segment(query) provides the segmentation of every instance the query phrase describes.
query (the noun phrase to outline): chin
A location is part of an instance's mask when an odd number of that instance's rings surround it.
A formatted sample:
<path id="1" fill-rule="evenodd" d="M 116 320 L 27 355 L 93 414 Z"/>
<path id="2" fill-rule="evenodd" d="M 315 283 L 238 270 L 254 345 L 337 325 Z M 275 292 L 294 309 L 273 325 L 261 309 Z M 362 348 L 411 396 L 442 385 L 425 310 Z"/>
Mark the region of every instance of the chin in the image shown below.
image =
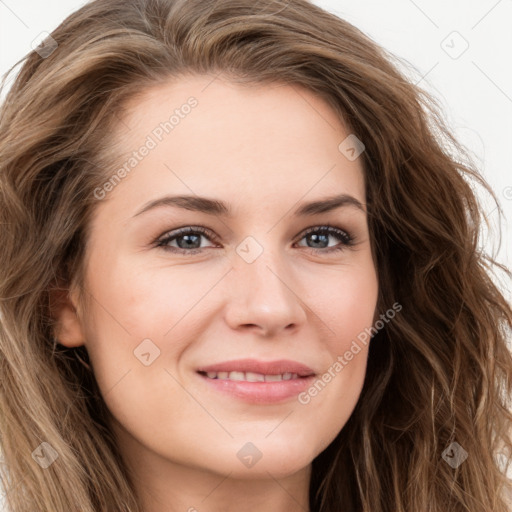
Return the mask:
<path id="1" fill-rule="evenodd" d="M 276 478 L 284 478 L 294 474 L 303 469 L 311 463 L 316 454 L 305 448 L 303 443 L 290 443 L 276 436 L 275 440 L 271 441 L 267 439 L 251 441 L 235 442 L 229 442 L 230 448 L 214 453 L 209 453 L 209 459 L 213 454 L 213 460 L 208 460 L 215 466 L 214 471 L 224 474 L 230 474 L 230 478 L 248 479 L 259 478 L 269 478 L 269 474 Z M 205 458 L 201 458 L 202 464 L 206 463 Z M 220 466 L 219 461 L 224 461 Z"/>

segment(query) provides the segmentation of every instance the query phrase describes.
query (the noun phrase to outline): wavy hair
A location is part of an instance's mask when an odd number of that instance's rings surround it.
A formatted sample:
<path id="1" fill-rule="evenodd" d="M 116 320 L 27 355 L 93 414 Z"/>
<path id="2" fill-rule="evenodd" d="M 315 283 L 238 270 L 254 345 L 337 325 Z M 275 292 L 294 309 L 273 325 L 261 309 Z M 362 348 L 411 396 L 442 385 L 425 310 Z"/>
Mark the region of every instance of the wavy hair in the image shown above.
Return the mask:
<path id="1" fill-rule="evenodd" d="M 53 337 L 52 293 L 66 293 L 75 282 L 85 299 L 83 264 L 92 213 L 98 203 L 93 191 L 109 177 L 119 160 L 114 134 L 125 105 L 148 87 L 190 74 L 225 74 L 232 82 L 263 85 L 277 82 L 302 86 L 322 97 L 364 145 L 363 162 L 372 252 L 379 276 L 378 311 L 383 312 L 397 300 L 404 309 L 371 339 L 364 388 L 351 417 L 332 443 L 311 462 L 310 507 L 314 512 L 463 512 L 506 512 L 507 469 L 512 449 L 511 429 L 512 357 L 507 343 L 512 327 L 512 309 L 495 282 L 494 269 L 512 274 L 484 250 L 481 242 L 484 214 L 474 186 L 491 195 L 503 215 L 495 195 L 483 178 L 468 151 L 450 133 L 437 100 L 406 78 L 400 60 L 349 23 L 305 0 L 93 0 L 69 16 L 50 34 L 58 46 L 53 52 L 32 51 L 9 70 L 22 65 L 0 109 L 0 312 L 0 445 L 4 459 L 3 479 L 9 511 L 141 512 L 142 507 L 107 421 L 108 412 L 92 372 L 88 371 L 85 347 L 64 348 Z M 456 441 L 469 455 L 463 463 L 453 468 L 442 455 Z M 59 458 L 43 471 L 32 453 L 42 444 Z"/>

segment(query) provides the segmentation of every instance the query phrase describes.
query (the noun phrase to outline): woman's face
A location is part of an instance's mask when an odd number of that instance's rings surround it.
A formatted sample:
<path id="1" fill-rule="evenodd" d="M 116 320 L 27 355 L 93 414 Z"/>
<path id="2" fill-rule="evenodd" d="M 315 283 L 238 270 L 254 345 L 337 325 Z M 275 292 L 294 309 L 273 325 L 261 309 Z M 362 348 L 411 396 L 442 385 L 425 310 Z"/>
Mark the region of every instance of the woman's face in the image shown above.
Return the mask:
<path id="1" fill-rule="evenodd" d="M 126 153 L 120 158 L 119 169 L 127 162 L 124 173 L 112 168 L 110 184 L 95 192 L 98 201 L 86 255 L 85 291 L 90 305 L 75 317 L 68 315 L 59 342 L 70 347 L 85 344 L 103 397 L 114 418 L 113 425 L 126 456 L 150 472 L 152 462 L 248 478 L 271 474 L 278 478 L 306 468 L 333 440 L 346 423 L 358 400 L 365 376 L 368 347 L 364 345 L 348 360 L 345 356 L 359 336 L 374 320 L 378 289 L 367 224 L 362 160 L 347 131 L 327 104 L 306 89 L 284 85 L 242 87 L 212 76 L 191 77 L 153 88 L 131 103 L 116 135 Z M 222 369 L 241 372 L 204 375 L 198 370 L 241 359 L 253 359 L 257 366 L 233 364 Z M 288 374 L 300 372 L 293 365 L 302 365 L 315 375 L 307 378 Z M 287 360 L 289 365 L 261 366 L 256 364 Z M 177 236 L 177 229 L 189 227 L 192 232 Z M 328 199 L 345 194 L 345 200 L 329 203 Z M 331 378 L 322 381 L 322 374 L 330 371 Z M 70 295 L 78 308 L 76 290 Z M 331 231 L 318 231 L 329 223 Z"/>

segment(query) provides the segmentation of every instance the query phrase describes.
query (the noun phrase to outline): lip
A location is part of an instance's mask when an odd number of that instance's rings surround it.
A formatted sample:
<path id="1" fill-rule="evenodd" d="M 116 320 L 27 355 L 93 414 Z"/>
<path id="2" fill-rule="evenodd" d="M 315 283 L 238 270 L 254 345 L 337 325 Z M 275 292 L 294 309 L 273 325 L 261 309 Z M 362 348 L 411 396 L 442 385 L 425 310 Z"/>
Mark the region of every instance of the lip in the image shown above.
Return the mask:
<path id="1" fill-rule="evenodd" d="M 241 359 L 228 361 L 198 368 L 197 373 L 209 388 L 243 401 L 247 403 L 258 404 L 269 404 L 282 402 L 288 400 L 304 391 L 313 383 L 316 374 L 313 370 L 304 364 L 289 360 L 281 360 L 265 362 L 253 359 Z M 241 372 L 252 372 L 270 375 L 288 373 L 297 374 L 297 378 L 282 381 L 262 382 L 255 382 L 213 379 L 207 377 L 206 372 L 222 372 L 236 371 Z"/>
<path id="2" fill-rule="evenodd" d="M 295 373 L 300 377 L 308 377 L 316 374 L 310 367 L 295 361 L 283 359 L 272 361 L 264 361 L 253 359 L 239 359 L 237 360 L 228 361 L 212 364 L 207 366 L 203 366 L 197 369 L 198 372 L 231 372 L 231 371 L 260 373 L 264 375 L 272 375 L 288 373 Z"/>
<path id="3" fill-rule="evenodd" d="M 206 375 L 198 374 L 205 383 L 210 388 L 245 402 L 255 404 L 270 404 L 283 402 L 292 398 L 304 391 L 313 384 L 316 376 L 301 377 L 284 381 L 266 382 L 253 382 L 212 379 L 207 377 Z"/>

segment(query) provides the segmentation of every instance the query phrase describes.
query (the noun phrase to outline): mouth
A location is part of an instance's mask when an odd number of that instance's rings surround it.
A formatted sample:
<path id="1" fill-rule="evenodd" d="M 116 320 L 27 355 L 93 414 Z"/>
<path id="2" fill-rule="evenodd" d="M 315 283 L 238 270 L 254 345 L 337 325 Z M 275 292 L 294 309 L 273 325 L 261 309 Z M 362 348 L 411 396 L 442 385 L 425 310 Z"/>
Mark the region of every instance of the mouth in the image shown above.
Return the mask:
<path id="1" fill-rule="evenodd" d="M 220 380 L 226 380 L 242 382 L 276 382 L 308 378 L 308 376 L 301 376 L 296 373 L 287 372 L 280 374 L 265 374 L 253 372 L 239 372 L 241 371 L 222 372 L 208 371 L 210 372 L 198 371 L 199 374 L 209 379 Z"/>
<path id="2" fill-rule="evenodd" d="M 212 365 L 197 368 L 198 372 L 205 374 L 210 378 L 237 380 L 245 380 L 251 382 L 261 382 L 266 380 L 266 377 L 270 377 L 269 381 L 288 380 L 299 377 L 307 377 L 316 374 L 309 366 L 296 361 L 284 359 L 272 361 L 268 361 L 253 359 L 239 359 L 211 364 Z"/>
<path id="3" fill-rule="evenodd" d="M 270 362 L 264 362 L 253 360 L 240 360 L 222 363 L 198 369 L 196 373 L 206 385 L 208 392 L 214 391 L 220 394 L 246 403 L 261 404 L 283 403 L 292 399 L 305 390 L 313 383 L 316 375 L 312 369 L 299 363 L 285 360 Z"/>

